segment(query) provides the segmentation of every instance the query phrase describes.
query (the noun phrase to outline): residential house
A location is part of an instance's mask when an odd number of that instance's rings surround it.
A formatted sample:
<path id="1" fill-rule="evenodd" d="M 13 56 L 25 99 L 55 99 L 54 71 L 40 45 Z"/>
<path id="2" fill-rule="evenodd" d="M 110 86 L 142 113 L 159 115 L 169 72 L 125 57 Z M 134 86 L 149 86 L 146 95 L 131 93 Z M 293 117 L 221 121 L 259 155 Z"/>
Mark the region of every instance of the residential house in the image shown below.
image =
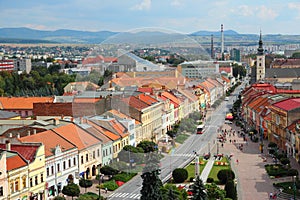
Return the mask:
<path id="1" fill-rule="evenodd" d="M 46 174 L 45 179 L 47 183 L 47 198 L 57 196 L 61 192 L 63 187 L 69 183 L 78 183 L 78 175 L 76 179 L 76 174 L 78 174 L 78 150 L 76 146 L 58 134 L 51 130 L 19 138 L 22 143 L 28 142 L 32 143 L 36 142 L 41 143 L 45 146 L 46 165 L 45 163 L 46 170 Z"/>
<path id="2" fill-rule="evenodd" d="M 299 119 L 300 105 L 300 98 L 287 98 L 289 99 L 282 100 L 273 104 L 270 106 L 271 114 L 271 134 L 272 132 L 271 141 L 272 141 L 276 143 L 280 149 L 285 150 L 288 155 L 293 156 L 295 155 L 295 140 L 291 141 L 291 136 L 287 131 L 289 126 L 297 120 Z"/>
<path id="3" fill-rule="evenodd" d="M 33 104 L 36 103 L 40 103 L 45 102 L 43 103 L 49 102 L 53 102 L 54 98 L 52 97 L 0 97 L 0 110 L 7 111 L 9 111 L 17 113 L 23 118 L 25 118 L 33 116 Z"/>
<path id="4" fill-rule="evenodd" d="M 46 178 L 45 161 L 45 152 L 44 145 L 40 143 L 13 144 L 12 145 L 8 139 L 5 144 L 0 144 L 0 149 L 5 149 L 17 152 L 27 161 L 28 165 L 28 173 L 26 177 L 22 175 L 22 180 L 18 181 L 18 184 L 22 183 L 24 186 L 23 181 L 23 179 L 26 179 L 27 183 L 28 191 L 28 197 L 36 198 L 39 200 L 41 200 L 45 198 L 46 183 L 45 178 Z M 10 183 L 10 191 L 12 191 L 12 183 Z M 16 184 L 15 181 L 14 184 Z M 20 187 L 19 184 L 18 187 Z M 16 186 L 13 187 L 16 188 Z"/>
<path id="5" fill-rule="evenodd" d="M 97 172 L 97 168 L 101 165 L 101 154 L 96 152 L 101 152 L 102 146 L 102 142 L 97 138 L 87 132 L 82 128 L 74 123 L 70 123 L 70 124 L 56 128 L 52 129 L 52 131 L 58 134 L 62 137 L 69 141 L 76 146 L 79 152 L 78 153 L 78 163 L 79 173 L 81 177 L 85 176 L 86 178 L 95 177 Z"/>

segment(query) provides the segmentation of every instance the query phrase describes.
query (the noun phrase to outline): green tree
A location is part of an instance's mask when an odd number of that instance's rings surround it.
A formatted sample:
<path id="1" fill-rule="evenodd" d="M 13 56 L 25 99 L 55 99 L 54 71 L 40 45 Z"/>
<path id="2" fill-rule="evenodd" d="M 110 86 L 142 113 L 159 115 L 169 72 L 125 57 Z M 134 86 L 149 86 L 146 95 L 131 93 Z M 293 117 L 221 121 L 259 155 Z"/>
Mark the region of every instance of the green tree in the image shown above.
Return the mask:
<path id="1" fill-rule="evenodd" d="M 80 179 L 79 182 L 80 187 L 86 188 L 85 189 L 85 193 L 86 191 L 86 189 L 92 186 L 93 184 L 91 180 L 86 179 L 82 178 L 84 179 Z"/>
<path id="2" fill-rule="evenodd" d="M 141 163 L 143 160 L 144 154 L 144 150 L 140 147 L 136 147 L 129 145 L 125 145 L 122 150 L 119 152 L 118 157 L 120 161 L 123 161 L 129 163 L 131 159 L 132 160 L 137 163 Z"/>
<path id="3" fill-rule="evenodd" d="M 222 169 L 224 170 L 220 170 L 217 175 L 218 178 L 222 184 L 225 184 L 228 180 L 232 180 L 236 177 L 235 176 L 234 172 L 230 169 Z"/>
<path id="4" fill-rule="evenodd" d="M 56 196 L 56 198 L 55 196 L 53 200 L 66 200 L 66 198 L 61 196 Z"/>
<path id="5" fill-rule="evenodd" d="M 161 188 L 162 194 L 162 196 L 163 200 L 186 200 L 187 198 L 187 194 L 186 190 L 182 189 L 183 190 L 178 190 L 180 189 L 175 186 L 177 185 L 170 184 L 166 184 Z"/>
<path id="6" fill-rule="evenodd" d="M 103 166 L 101 169 L 100 167 L 100 172 L 105 175 L 114 175 L 118 173 L 119 171 L 114 168 L 111 167 L 107 165 Z"/>
<path id="7" fill-rule="evenodd" d="M 72 200 L 73 200 L 74 195 L 75 196 L 77 196 L 78 197 L 80 193 L 80 190 L 78 185 L 73 183 L 72 183 L 70 184 L 69 184 L 63 187 L 62 193 L 65 195 L 70 196 L 72 197 Z"/>
<path id="8" fill-rule="evenodd" d="M 205 200 L 207 199 L 207 195 L 205 186 L 203 182 L 200 178 L 201 177 L 197 176 L 195 181 L 193 185 L 192 186 L 192 192 L 193 196 L 192 199 L 195 200 Z"/>
<path id="9" fill-rule="evenodd" d="M 229 179 L 225 185 L 225 186 L 224 190 L 226 191 L 226 196 L 227 198 L 231 198 L 233 200 L 237 200 L 237 190 L 233 180 L 231 178 L 230 181 Z"/>
<path id="10" fill-rule="evenodd" d="M 146 153 L 157 151 L 157 144 L 151 141 L 143 141 L 141 142 L 136 146 L 141 148 L 145 151 L 143 152 Z"/>
<path id="11" fill-rule="evenodd" d="M 300 58 L 300 52 L 296 52 L 292 54 L 291 58 Z"/>
<path id="12" fill-rule="evenodd" d="M 185 181 L 188 177 L 188 171 L 186 169 L 182 168 L 178 168 L 174 170 L 173 169 L 172 176 L 173 178 L 175 183 L 181 183 Z"/>
<path id="13" fill-rule="evenodd" d="M 225 198 L 226 194 L 225 190 L 220 189 L 215 183 L 210 183 L 212 184 L 207 184 L 205 185 L 207 193 L 207 196 L 209 200 L 221 199 L 222 200 Z"/>
<path id="14" fill-rule="evenodd" d="M 160 172 L 159 165 L 159 161 L 158 157 L 154 151 L 153 153 L 149 153 L 147 160 L 147 162 L 143 170 L 143 172 L 141 176 L 143 181 L 142 185 L 141 196 L 140 200 L 154 200 L 152 199 L 158 200 L 162 200 L 162 193 L 161 191 L 162 183 L 159 177 Z"/>

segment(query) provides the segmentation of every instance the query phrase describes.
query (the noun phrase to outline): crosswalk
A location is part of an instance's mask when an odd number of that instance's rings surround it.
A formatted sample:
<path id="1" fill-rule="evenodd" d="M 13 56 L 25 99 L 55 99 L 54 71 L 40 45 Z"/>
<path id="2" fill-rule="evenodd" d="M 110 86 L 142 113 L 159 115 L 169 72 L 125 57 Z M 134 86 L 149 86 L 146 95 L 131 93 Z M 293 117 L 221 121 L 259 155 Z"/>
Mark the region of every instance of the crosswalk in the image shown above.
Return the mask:
<path id="1" fill-rule="evenodd" d="M 195 154 L 191 154 L 185 153 L 187 154 L 170 154 L 171 156 L 182 157 L 195 157 Z"/>
<path id="2" fill-rule="evenodd" d="M 280 193 L 277 198 L 277 200 L 289 200 L 293 199 L 294 200 L 294 199 L 293 195 L 285 193 Z M 295 199 L 297 200 L 300 200 L 300 197 L 298 196 L 297 195 Z"/>
<path id="3" fill-rule="evenodd" d="M 110 199 L 118 198 L 125 199 L 140 199 L 141 195 L 142 194 L 127 193 L 114 193 L 110 195 L 109 198 Z"/>

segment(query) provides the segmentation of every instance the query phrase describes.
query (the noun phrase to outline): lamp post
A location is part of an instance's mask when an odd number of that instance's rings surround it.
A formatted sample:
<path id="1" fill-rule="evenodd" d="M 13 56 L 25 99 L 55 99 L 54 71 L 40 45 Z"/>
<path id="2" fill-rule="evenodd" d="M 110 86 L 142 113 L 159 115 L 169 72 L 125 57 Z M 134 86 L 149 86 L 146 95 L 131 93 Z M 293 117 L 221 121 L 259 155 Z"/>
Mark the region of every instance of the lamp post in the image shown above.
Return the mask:
<path id="1" fill-rule="evenodd" d="M 296 176 L 293 176 L 293 192 L 294 200 L 296 200 Z"/>
<path id="2" fill-rule="evenodd" d="M 100 170 L 101 166 L 99 163 L 98 170 L 98 177 L 99 191 L 99 195 L 98 193 L 99 197 L 98 199 L 101 200 L 101 174 Z"/>

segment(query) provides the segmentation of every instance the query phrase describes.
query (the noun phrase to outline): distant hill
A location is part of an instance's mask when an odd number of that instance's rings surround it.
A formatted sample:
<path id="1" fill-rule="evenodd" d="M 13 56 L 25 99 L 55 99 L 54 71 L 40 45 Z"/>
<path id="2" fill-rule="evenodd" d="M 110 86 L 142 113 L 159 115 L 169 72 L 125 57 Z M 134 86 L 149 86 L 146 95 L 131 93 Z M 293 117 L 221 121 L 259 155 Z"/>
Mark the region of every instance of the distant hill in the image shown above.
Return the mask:
<path id="1" fill-rule="evenodd" d="M 114 35 L 117 34 L 116 32 L 104 31 L 95 32 L 85 31 L 69 30 L 63 29 L 52 31 L 44 31 L 27 28 L 0 28 L 0 36 L 2 39 L 7 38 L 29 39 L 40 40 L 44 40 L 62 43 L 99 43 L 103 41 L 109 37 Z"/>
<path id="2" fill-rule="evenodd" d="M 221 32 L 219 31 L 199 31 L 189 34 L 192 36 L 208 36 L 215 35 L 213 36 L 221 35 Z M 224 30 L 224 35 L 229 35 L 231 36 L 238 35 L 240 34 L 233 30 Z"/>
<path id="3" fill-rule="evenodd" d="M 62 43 L 85 44 L 115 43 L 150 44 L 158 43 L 162 44 L 173 43 L 180 41 L 185 43 L 197 41 L 201 44 L 210 44 L 210 39 L 211 35 L 214 35 L 214 42 L 218 45 L 221 36 L 220 31 L 198 31 L 190 34 L 168 33 L 157 30 L 145 29 L 138 32 L 123 32 L 101 31 L 95 32 L 63 29 L 52 31 L 45 31 L 32 29 L 22 27 L 24 28 L 0 28 L 0 43 Z M 233 30 L 224 30 L 225 45 L 257 45 L 259 34 L 240 34 Z M 263 40 L 264 44 L 291 44 L 300 42 L 300 35 L 290 35 L 271 34 L 267 35 L 263 35 Z"/>

